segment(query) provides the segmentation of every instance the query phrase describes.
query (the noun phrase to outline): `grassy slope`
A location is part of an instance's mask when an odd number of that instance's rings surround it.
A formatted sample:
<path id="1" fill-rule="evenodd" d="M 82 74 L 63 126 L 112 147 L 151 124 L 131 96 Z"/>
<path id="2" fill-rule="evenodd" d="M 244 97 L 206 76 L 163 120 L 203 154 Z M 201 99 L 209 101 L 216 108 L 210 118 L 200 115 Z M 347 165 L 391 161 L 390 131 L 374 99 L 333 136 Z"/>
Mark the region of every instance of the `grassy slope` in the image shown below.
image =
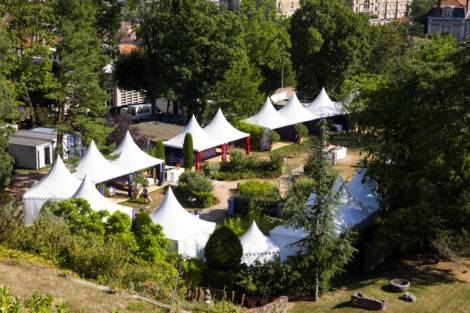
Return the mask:
<path id="1" fill-rule="evenodd" d="M 291 303 L 290 313 L 325 312 L 338 312 L 349 313 L 366 311 L 351 307 L 349 303 L 351 294 L 356 291 L 361 291 L 367 296 L 388 301 L 386 312 L 395 313 L 470 313 L 470 258 L 456 263 L 442 262 L 438 264 L 416 264 L 416 260 L 404 262 L 399 266 L 360 280 L 354 281 L 339 289 L 326 294 L 322 297 L 318 303 L 306 302 Z M 399 299 L 400 293 L 391 293 L 387 287 L 389 279 L 400 277 L 411 280 L 412 284 L 410 292 L 417 296 L 417 303 L 408 303 Z"/>
<path id="2" fill-rule="evenodd" d="M 67 304 L 69 312 L 97 313 L 107 313 L 117 309 L 121 312 L 152 313 L 163 312 L 152 305 L 130 298 L 128 294 L 124 293 L 111 293 L 79 284 L 73 281 L 74 277 L 72 273 L 55 268 L 52 263 L 24 253 L 4 249 L 0 247 L 0 284 L 9 288 L 12 295 L 19 297 L 23 299 L 31 296 L 34 291 L 44 294 L 51 294 L 55 301 L 64 300 Z"/>

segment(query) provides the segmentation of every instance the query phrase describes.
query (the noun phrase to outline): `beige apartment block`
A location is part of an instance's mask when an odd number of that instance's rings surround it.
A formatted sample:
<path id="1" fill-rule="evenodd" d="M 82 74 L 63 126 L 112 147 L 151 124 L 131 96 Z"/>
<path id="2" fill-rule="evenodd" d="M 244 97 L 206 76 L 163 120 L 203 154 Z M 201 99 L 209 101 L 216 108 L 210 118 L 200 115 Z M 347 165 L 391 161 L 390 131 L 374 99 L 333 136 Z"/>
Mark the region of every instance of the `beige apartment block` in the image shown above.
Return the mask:
<path id="1" fill-rule="evenodd" d="M 411 0 L 347 0 L 352 10 L 357 13 L 367 13 L 376 19 L 386 21 L 398 19 L 402 18 L 407 16 Z"/>
<path id="2" fill-rule="evenodd" d="M 286 16 L 292 16 L 298 8 L 300 8 L 302 0 L 276 0 L 276 4 L 277 10 Z"/>

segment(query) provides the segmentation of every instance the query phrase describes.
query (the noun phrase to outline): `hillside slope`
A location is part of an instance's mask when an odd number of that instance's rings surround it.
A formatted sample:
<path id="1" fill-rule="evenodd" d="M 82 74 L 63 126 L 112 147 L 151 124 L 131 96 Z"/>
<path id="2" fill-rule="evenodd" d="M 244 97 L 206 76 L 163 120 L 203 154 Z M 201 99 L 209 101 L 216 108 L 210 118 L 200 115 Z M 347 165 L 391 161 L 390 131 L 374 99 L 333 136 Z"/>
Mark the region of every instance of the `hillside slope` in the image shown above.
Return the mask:
<path id="1" fill-rule="evenodd" d="M 109 313 L 116 309 L 120 312 L 150 313 L 165 312 L 165 311 L 151 304 L 140 301 L 132 298 L 130 294 L 123 292 L 110 292 L 104 288 L 100 288 L 96 285 L 80 280 L 73 275 L 65 271 L 55 268 L 47 262 L 25 254 L 13 251 L 6 251 L 2 249 L 0 256 L 0 285 L 8 287 L 12 295 L 19 297 L 23 299 L 32 295 L 35 290 L 43 294 L 49 294 L 53 296 L 55 301 L 64 300 L 70 312 L 97 313 Z"/>

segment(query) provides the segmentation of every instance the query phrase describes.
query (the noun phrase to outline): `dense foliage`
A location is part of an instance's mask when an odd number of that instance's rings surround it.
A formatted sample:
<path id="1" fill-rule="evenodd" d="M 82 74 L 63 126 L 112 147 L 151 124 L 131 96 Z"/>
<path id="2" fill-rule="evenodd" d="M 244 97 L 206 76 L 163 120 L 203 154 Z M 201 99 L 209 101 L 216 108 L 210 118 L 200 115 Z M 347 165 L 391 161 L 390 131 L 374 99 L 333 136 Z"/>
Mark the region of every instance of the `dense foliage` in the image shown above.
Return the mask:
<path id="1" fill-rule="evenodd" d="M 205 250 L 205 256 L 209 267 L 216 269 L 229 269 L 239 265 L 243 253 L 241 244 L 238 238 L 232 230 L 224 226 L 221 226 L 214 231 L 206 245 Z"/>
<path id="2" fill-rule="evenodd" d="M 377 235 L 382 246 L 410 251 L 428 250 L 442 237 L 450 236 L 454 238 L 464 230 L 470 230 L 470 193 L 469 132 L 470 96 L 468 91 L 470 55 L 469 43 L 458 44 L 451 36 L 435 36 L 429 40 L 421 41 L 412 49 L 407 50 L 396 62 L 395 66 L 382 74 L 370 75 L 363 75 L 350 82 L 349 86 L 361 88 L 360 95 L 351 107 L 360 125 L 369 129 L 367 134 L 376 143 L 367 147 L 371 157 L 368 162 L 370 173 L 378 182 L 383 207 L 387 210 L 383 213 Z"/>
<path id="3" fill-rule="evenodd" d="M 361 66 L 367 59 L 369 51 L 369 23 L 366 15 L 356 14 L 349 8 L 346 1 L 340 0 L 325 1 L 321 0 L 306 0 L 302 6 L 296 11 L 292 18 L 290 30 L 292 45 L 291 54 L 297 81 L 297 90 L 304 98 L 314 99 L 323 86 L 330 91 L 341 87 L 344 80 L 360 70 Z"/>
<path id="4" fill-rule="evenodd" d="M 247 157 L 244 151 L 236 149 L 231 152 L 230 153 L 228 162 L 222 162 L 218 171 L 206 171 L 212 178 L 220 180 L 233 180 L 245 178 L 272 178 L 281 175 L 283 170 L 284 164 L 283 159 L 273 152 L 268 159 L 263 159 L 253 155 Z"/>
<path id="5" fill-rule="evenodd" d="M 33 313 L 68 313 L 65 303 L 61 301 L 53 306 L 53 297 L 49 295 L 42 295 L 36 292 L 33 293 L 28 299 L 22 300 L 16 297 L 11 295 L 7 287 L 0 286 L 0 311 L 6 313 L 14 313 L 25 312 L 25 311 Z"/>
<path id="6" fill-rule="evenodd" d="M 211 181 L 199 172 L 185 172 L 179 177 L 178 184 L 178 194 L 186 201 L 197 207 L 204 208 L 211 207 L 215 199 L 212 193 L 214 188 Z"/>
<path id="7" fill-rule="evenodd" d="M 169 262 L 170 256 L 166 251 L 168 241 L 163 235 L 161 227 L 152 223 L 144 213 L 139 214 L 133 224 L 128 216 L 119 212 L 110 215 L 105 211 L 96 212 L 91 209 L 88 203 L 82 199 L 75 199 L 59 202 L 49 202 L 42 210 L 40 216 L 34 224 L 29 227 L 25 226 L 15 206 L 6 206 L 0 211 L 2 223 L 0 240 L 2 244 L 10 248 L 36 254 L 53 261 L 65 268 L 71 269 L 83 277 L 97 280 L 102 283 L 115 285 L 133 289 L 139 292 L 146 292 L 157 298 L 166 299 L 170 296 L 176 273 L 174 266 Z M 150 284 L 158 287 L 150 290 L 146 289 Z"/>
<path id="8" fill-rule="evenodd" d="M 251 212 L 253 216 L 251 216 L 253 220 L 259 220 L 259 217 L 264 213 L 276 214 L 279 205 L 281 201 L 281 198 L 279 192 L 278 187 L 272 183 L 253 180 L 239 183 L 236 191 L 233 196 L 235 213 L 245 213 Z M 252 212 L 257 212 L 256 214 Z"/>

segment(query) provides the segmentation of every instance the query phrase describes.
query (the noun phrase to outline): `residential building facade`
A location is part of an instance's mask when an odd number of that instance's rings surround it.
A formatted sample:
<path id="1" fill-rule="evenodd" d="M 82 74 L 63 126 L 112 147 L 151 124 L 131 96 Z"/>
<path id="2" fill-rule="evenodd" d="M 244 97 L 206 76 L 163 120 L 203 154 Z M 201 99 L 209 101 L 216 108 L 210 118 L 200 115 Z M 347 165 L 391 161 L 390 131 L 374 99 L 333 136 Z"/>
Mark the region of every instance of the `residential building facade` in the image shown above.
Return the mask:
<path id="1" fill-rule="evenodd" d="M 407 16 L 409 9 L 412 0 L 348 0 L 348 3 L 352 10 L 357 13 L 365 13 L 369 14 L 372 18 L 373 22 L 380 23 L 385 23 L 394 20 L 402 18 Z"/>
<path id="2" fill-rule="evenodd" d="M 301 5 L 302 0 L 276 0 L 276 4 L 277 10 L 286 16 L 292 16 L 295 12 Z"/>
<path id="3" fill-rule="evenodd" d="M 454 36 L 458 40 L 462 41 L 470 36 L 470 14 L 469 9 L 470 7 L 469 0 L 450 0 L 443 3 L 439 2 L 437 6 L 431 9 L 428 14 L 427 32 L 428 34 L 443 33 L 448 33 Z"/>

